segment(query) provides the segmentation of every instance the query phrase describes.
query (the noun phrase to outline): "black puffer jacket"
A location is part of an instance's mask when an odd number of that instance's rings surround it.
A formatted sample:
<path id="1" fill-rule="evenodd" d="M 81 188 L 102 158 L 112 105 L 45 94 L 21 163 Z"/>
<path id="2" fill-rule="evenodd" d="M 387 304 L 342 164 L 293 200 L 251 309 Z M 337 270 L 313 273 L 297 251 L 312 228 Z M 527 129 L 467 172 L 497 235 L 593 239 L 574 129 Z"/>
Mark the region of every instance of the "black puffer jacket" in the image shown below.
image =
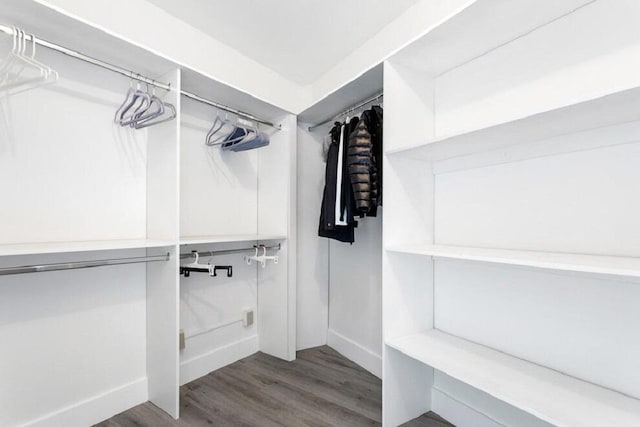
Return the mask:
<path id="1" fill-rule="evenodd" d="M 379 106 L 363 112 L 355 128 L 349 135 L 348 152 L 348 169 L 353 191 L 357 213 L 361 215 L 376 216 L 378 207 L 381 203 L 382 135 L 382 110 Z"/>

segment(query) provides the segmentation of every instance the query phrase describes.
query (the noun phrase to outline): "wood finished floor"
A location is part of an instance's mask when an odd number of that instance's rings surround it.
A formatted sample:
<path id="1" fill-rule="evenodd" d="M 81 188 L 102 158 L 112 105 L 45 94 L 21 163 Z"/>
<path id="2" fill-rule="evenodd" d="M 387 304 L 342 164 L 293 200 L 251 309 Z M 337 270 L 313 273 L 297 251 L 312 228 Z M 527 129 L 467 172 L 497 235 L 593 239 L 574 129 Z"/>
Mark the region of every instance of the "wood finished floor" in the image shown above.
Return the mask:
<path id="1" fill-rule="evenodd" d="M 167 427 L 236 426 L 266 427 L 285 426 L 297 427 L 304 426 L 381 426 L 381 381 L 332 349 L 325 346 L 298 352 L 296 361 L 288 362 L 260 353 L 239 361 L 183 386 L 180 391 L 180 419 L 176 421 L 150 403 L 139 405 L 96 426 L 100 427 Z M 448 427 L 453 426 L 430 412 L 404 425 L 411 427 Z"/>

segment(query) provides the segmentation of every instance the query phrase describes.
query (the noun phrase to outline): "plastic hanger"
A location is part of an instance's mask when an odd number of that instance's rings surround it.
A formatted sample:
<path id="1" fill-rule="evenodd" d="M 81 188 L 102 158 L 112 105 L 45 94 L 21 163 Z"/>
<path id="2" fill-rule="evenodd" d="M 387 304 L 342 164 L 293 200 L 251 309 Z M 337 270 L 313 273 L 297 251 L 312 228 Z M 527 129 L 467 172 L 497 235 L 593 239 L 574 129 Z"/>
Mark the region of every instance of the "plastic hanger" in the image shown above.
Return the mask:
<path id="1" fill-rule="evenodd" d="M 123 102 L 117 110 L 114 116 L 114 121 L 122 126 L 130 126 L 136 129 L 144 128 L 175 119 L 177 116 L 177 111 L 174 105 L 165 102 L 156 95 L 154 85 L 151 96 L 149 93 L 149 83 L 146 87 L 146 91 L 141 90 L 139 81 L 134 89 L 133 84 L 134 75 L 131 74 L 132 81 Z"/>
<path id="2" fill-rule="evenodd" d="M 177 111 L 174 105 L 169 103 L 162 102 L 162 104 L 165 108 L 163 114 L 169 111 L 169 115 L 165 117 L 158 120 L 154 118 L 147 119 L 146 121 L 139 121 L 135 122 L 132 126 L 137 129 L 139 129 L 151 126 L 165 122 L 175 119 L 177 115 Z"/>
<path id="3" fill-rule="evenodd" d="M 36 78 L 31 82 L 28 83 L 24 82 L 21 83 L 20 90 L 11 91 L 12 94 L 18 93 L 27 90 L 40 86 L 57 82 L 59 78 L 59 73 L 50 67 L 40 62 L 35 59 L 36 47 L 35 36 L 32 34 L 29 35 L 32 41 L 31 46 L 31 56 L 26 55 L 27 35 L 23 30 L 17 30 L 21 33 L 23 42 L 22 45 L 22 56 L 26 61 L 41 70 L 41 76 Z"/>
<path id="4" fill-rule="evenodd" d="M 151 97 L 147 92 L 140 90 L 140 83 L 138 83 L 132 100 L 130 104 L 121 112 L 120 117 L 118 121 L 121 126 L 125 126 L 130 125 L 135 122 L 135 116 L 140 113 L 146 110 L 149 106 L 151 102 Z"/>
<path id="5" fill-rule="evenodd" d="M 211 269 L 211 264 L 199 264 L 199 255 L 197 251 L 193 251 L 192 253 L 195 257 L 195 260 L 193 262 L 183 265 L 181 265 L 180 270 L 180 274 L 184 274 L 185 277 L 189 277 L 191 272 L 205 272 L 213 275 L 216 271 Z"/>
<path id="6" fill-rule="evenodd" d="M 155 95 L 155 86 L 149 99 L 149 104 L 147 108 L 135 114 L 133 118 L 132 126 L 139 122 L 144 122 L 153 119 L 162 115 L 165 111 L 165 107 L 163 101 Z M 147 94 L 148 92 L 148 84 L 147 86 Z"/>
<path id="7" fill-rule="evenodd" d="M 27 36 L 25 32 L 13 26 L 13 45 L 12 50 L 3 62 L 0 72 L 3 76 L 0 82 L 0 90 L 8 91 L 15 88 L 21 88 L 18 92 L 30 89 L 49 82 L 55 82 L 58 78 L 58 74 L 49 67 L 35 60 L 35 41 L 32 42 L 32 52 L 30 57 L 26 55 Z M 22 77 L 24 72 L 29 72 L 37 74 L 35 77 Z M 52 75 L 54 77 L 53 81 L 48 81 Z"/>
<path id="8" fill-rule="evenodd" d="M 245 144 L 254 140 L 258 135 L 258 131 L 257 124 L 243 119 L 238 117 L 238 121 L 235 125 L 236 129 L 240 129 L 244 130 L 244 134 L 233 138 L 225 138 L 222 142 L 222 148 L 225 150 L 229 150 L 233 147 L 234 148 L 238 148 Z"/>
<path id="9" fill-rule="evenodd" d="M 183 267 L 203 268 L 209 269 L 208 268 L 208 264 L 200 264 L 199 259 L 199 254 L 196 250 L 191 253 L 194 255 L 195 259 L 193 262 L 183 265 Z"/>
<path id="10" fill-rule="evenodd" d="M 136 90 L 133 85 L 133 77 L 130 82 L 130 86 L 125 96 L 125 100 L 123 102 L 117 110 L 114 116 L 114 122 L 119 123 L 120 120 L 123 114 L 133 101 L 135 96 Z"/>
<path id="11" fill-rule="evenodd" d="M 183 265 L 180 266 L 180 274 L 186 276 L 184 277 L 189 277 L 191 272 L 195 272 L 208 273 L 210 277 L 218 277 L 217 273 L 220 269 L 226 271 L 226 277 L 233 277 L 233 267 L 230 265 L 226 265 L 222 266 L 218 265 L 214 265 L 210 259 L 208 264 L 201 264 L 199 261 L 199 255 L 197 251 L 193 251 L 192 254 L 196 257 L 194 262 Z"/>
<path id="12" fill-rule="evenodd" d="M 42 69 L 36 67 L 23 57 L 23 34 L 21 30 L 15 27 L 11 27 L 13 31 L 13 43 L 12 50 L 3 62 L 3 66 L 0 68 L 0 72 L 4 73 L 2 82 L 6 84 L 11 83 L 19 79 L 20 73 L 26 68 L 24 67 L 36 68 L 40 76 L 42 75 Z M 12 77 L 15 79 L 12 82 Z M 12 73 L 12 68 L 13 70 L 13 76 Z"/>
<path id="13" fill-rule="evenodd" d="M 274 261 L 274 264 L 278 264 L 279 260 L 279 256 L 266 256 L 267 250 L 266 246 L 260 246 L 263 250 L 262 255 L 258 256 L 259 249 L 257 246 L 255 249 L 255 254 L 252 256 L 245 256 L 244 258 L 247 265 L 251 265 L 252 261 L 257 262 L 261 264 L 262 268 L 265 268 L 268 260 Z"/>
<path id="14" fill-rule="evenodd" d="M 232 124 L 227 114 L 225 115 L 225 119 L 221 119 L 219 113 L 218 113 L 211 128 L 207 134 L 205 141 L 206 145 L 211 146 L 220 145 L 224 143 L 226 138 L 234 132 L 237 128 L 235 124 Z"/>

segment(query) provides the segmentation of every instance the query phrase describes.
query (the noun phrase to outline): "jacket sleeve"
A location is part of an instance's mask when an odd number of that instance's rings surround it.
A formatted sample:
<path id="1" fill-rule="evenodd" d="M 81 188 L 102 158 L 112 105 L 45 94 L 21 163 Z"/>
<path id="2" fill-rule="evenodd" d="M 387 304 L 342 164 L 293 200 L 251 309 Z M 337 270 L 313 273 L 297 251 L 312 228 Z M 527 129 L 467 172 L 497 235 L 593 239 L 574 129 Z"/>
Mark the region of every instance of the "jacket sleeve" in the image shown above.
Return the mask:
<path id="1" fill-rule="evenodd" d="M 372 174 L 374 165 L 373 160 L 373 147 L 370 133 L 367 127 L 366 120 L 363 116 L 359 121 L 355 129 L 350 135 L 348 149 L 348 169 L 357 211 L 359 214 L 366 214 L 370 210 L 372 198 Z"/>

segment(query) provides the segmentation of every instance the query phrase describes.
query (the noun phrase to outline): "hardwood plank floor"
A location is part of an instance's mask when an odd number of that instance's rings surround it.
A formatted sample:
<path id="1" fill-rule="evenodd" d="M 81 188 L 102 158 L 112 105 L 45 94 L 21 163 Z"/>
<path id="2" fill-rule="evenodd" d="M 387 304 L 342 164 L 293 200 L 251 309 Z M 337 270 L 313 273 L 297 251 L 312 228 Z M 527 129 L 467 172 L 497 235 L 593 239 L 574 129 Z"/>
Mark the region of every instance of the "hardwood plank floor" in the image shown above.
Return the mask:
<path id="1" fill-rule="evenodd" d="M 452 427 L 453 425 L 445 420 L 441 417 L 433 412 L 429 412 L 419 417 L 404 424 L 400 427 Z"/>
<path id="2" fill-rule="evenodd" d="M 99 427 L 175 427 L 226 426 L 269 427 L 281 426 L 292 427 L 307 426 L 311 427 L 330 426 L 381 426 L 381 381 L 329 347 L 324 346 L 298 352 L 296 361 L 288 362 L 260 353 L 239 361 L 183 386 L 180 392 L 180 419 L 176 421 L 150 403 L 140 405 L 97 425 Z M 427 414 L 406 424 L 412 427 L 443 427 L 452 425 L 433 414 Z"/>

